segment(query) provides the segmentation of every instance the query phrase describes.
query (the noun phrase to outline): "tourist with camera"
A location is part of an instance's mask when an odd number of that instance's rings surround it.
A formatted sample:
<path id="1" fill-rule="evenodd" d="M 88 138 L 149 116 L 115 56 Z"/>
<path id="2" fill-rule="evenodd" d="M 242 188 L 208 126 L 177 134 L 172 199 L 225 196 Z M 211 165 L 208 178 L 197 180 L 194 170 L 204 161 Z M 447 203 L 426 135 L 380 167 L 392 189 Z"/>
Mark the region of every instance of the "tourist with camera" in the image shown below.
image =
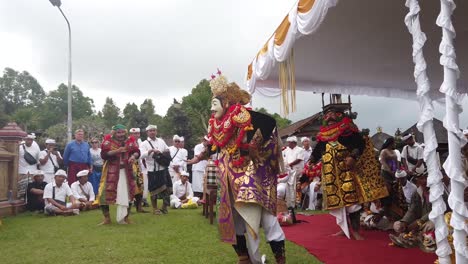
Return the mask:
<path id="1" fill-rule="evenodd" d="M 44 150 L 39 153 L 39 165 L 40 169 L 44 174 L 44 180 L 47 184 L 54 181 L 55 173 L 59 169 L 63 162 L 62 157 L 56 146 L 56 141 L 53 139 L 46 139 L 45 143 L 46 145 Z"/>

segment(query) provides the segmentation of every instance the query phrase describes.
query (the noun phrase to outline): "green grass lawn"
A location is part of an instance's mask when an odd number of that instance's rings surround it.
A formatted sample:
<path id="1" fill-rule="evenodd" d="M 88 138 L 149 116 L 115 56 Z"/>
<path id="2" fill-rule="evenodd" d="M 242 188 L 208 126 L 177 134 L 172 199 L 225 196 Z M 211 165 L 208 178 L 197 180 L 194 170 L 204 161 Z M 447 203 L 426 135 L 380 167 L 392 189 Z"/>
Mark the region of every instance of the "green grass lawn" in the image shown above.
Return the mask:
<path id="1" fill-rule="evenodd" d="M 119 225 L 114 223 L 109 226 L 96 226 L 103 219 L 100 210 L 82 213 L 78 216 L 66 217 L 48 217 L 39 214 L 25 213 L 15 217 L 2 218 L 3 224 L 0 228 L 0 263 L 110 263 L 114 264 L 121 263 L 237 263 L 237 257 L 231 246 L 220 242 L 216 224 L 210 225 L 208 220 L 201 216 L 201 208 L 192 210 L 170 210 L 168 215 L 136 214 L 133 208 L 131 218 L 135 223 L 131 225 Z M 291 242 L 286 242 L 287 263 L 321 263 L 303 248 Z M 269 246 L 265 241 L 262 233 L 261 252 L 274 264 L 274 259 Z M 111 207 L 111 216 L 115 222 L 115 207 Z"/>

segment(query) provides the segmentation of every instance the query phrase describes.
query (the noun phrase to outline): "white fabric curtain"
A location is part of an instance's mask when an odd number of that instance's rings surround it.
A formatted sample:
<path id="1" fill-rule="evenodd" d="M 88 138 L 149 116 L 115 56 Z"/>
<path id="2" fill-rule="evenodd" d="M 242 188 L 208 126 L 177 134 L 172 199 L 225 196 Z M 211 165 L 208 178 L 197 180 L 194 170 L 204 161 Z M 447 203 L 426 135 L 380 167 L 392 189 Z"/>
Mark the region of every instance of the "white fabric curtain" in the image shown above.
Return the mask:
<path id="1" fill-rule="evenodd" d="M 443 198 L 444 188 L 442 181 L 442 175 L 440 171 L 436 149 L 438 145 L 433 125 L 434 110 L 431 98 L 429 94 L 430 88 L 430 83 L 426 71 L 427 65 L 423 53 L 423 47 L 426 41 L 426 36 L 422 31 L 420 25 L 419 14 L 421 10 L 419 4 L 418 0 L 407 0 L 405 4 L 409 11 L 405 18 L 405 23 L 412 36 L 413 44 L 413 51 L 412 53 L 414 65 L 414 77 L 417 84 L 417 94 L 421 112 L 419 121 L 417 125 L 419 131 L 423 132 L 425 145 L 424 152 L 424 159 L 426 162 L 428 170 L 428 179 L 427 183 L 430 188 L 430 201 L 432 205 L 432 210 L 429 216 L 430 220 L 435 224 L 435 232 L 437 247 L 436 253 L 439 258 L 439 263 L 444 264 L 450 264 L 450 255 L 452 251 L 447 239 L 448 229 L 444 219 L 444 214 L 446 210 L 446 205 Z"/>
<path id="2" fill-rule="evenodd" d="M 466 220 L 468 217 L 468 211 L 464 202 L 464 190 L 466 186 L 466 182 L 462 168 L 461 161 L 461 147 L 466 141 L 459 127 L 459 115 L 462 109 L 459 103 L 461 97 L 457 94 L 456 87 L 456 83 L 459 76 L 459 70 L 456 61 L 456 55 L 453 40 L 455 37 L 455 30 L 452 24 L 451 17 L 456 6 L 453 0 L 441 0 L 441 9 L 436 24 L 442 28 L 442 40 L 439 47 L 441 55 L 440 62 L 443 67 L 444 73 L 444 79 L 439 91 L 445 94 L 446 102 L 446 115 L 444 119 L 444 125 L 448 132 L 449 155 L 444 168 L 451 180 L 451 190 L 448 201 L 453 211 L 450 224 L 454 227 L 453 239 L 457 263 L 468 263 L 468 249 L 466 243 L 466 238 L 467 234 L 465 231 Z"/>

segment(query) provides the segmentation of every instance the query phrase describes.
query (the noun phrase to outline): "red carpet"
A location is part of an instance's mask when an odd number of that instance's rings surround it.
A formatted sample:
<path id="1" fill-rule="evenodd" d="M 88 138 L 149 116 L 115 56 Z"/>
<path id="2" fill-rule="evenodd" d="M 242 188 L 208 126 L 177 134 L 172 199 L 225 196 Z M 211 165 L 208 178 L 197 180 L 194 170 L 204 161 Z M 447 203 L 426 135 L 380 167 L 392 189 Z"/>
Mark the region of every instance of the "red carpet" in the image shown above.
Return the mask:
<path id="1" fill-rule="evenodd" d="M 309 216 L 297 215 L 297 219 L 305 221 L 292 226 L 283 227 L 287 240 L 291 241 L 306 248 L 310 253 L 326 264 L 343 263 L 375 263 L 382 264 L 389 263 L 393 264 L 398 263 L 416 263 L 421 264 L 425 263 L 432 264 L 437 258 L 436 254 L 426 253 L 417 248 L 408 249 L 389 246 L 390 241 L 387 232 L 379 231 L 371 231 L 363 230 L 361 233 L 365 239 L 362 241 L 350 240 L 345 237 L 330 236 L 340 230 L 335 221 L 334 217 L 328 214 Z"/>

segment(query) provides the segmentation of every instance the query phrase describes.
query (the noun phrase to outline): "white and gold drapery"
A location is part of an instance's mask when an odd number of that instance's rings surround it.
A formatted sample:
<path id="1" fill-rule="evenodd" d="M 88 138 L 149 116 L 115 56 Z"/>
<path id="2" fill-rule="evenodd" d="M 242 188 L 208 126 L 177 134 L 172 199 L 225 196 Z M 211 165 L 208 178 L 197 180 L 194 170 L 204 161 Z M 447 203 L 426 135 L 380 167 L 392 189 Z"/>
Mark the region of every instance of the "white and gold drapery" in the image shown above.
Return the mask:
<path id="1" fill-rule="evenodd" d="M 449 155 L 444 168 L 451 180 L 451 190 L 448 201 L 450 206 L 453 211 L 450 224 L 454 227 L 453 237 L 457 263 L 468 263 L 468 249 L 466 243 L 466 238 L 467 234 L 465 231 L 466 221 L 468 217 L 468 211 L 465 205 L 464 198 L 464 190 L 466 186 L 465 174 L 461 164 L 461 147 L 466 141 L 459 127 L 459 115 L 462 110 L 460 103 L 462 97 L 458 94 L 456 84 L 460 74 L 458 66 L 456 62 L 456 55 L 453 40 L 456 35 L 455 30 L 452 24 L 451 17 L 456 6 L 453 0 L 441 0 L 441 9 L 436 24 L 442 28 L 442 40 L 439 47 L 440 54 L 441 52 L 440 62 L 443 67 L 444 77 L 440 91 L 445 94 L 446 104 L 446 114 L 444 120 L 444 126 L 448 132 Z"/>
<path id="2" fill-rule="evenodd" d="M 451 222 L 455 230 L 455 247 L 457 263 L 467 263 L 468 249 L 465 242 L 468 228 L 464 221 L 468 218 L 468 212 L 463 199 L 463 192 L 466 182 L 461 166 L 460 148 L 464 143 L 459 124 L 460 104 L 462 97 L 458 92 L 464 93 L 468 91 L 468 79 L 462 74 L 457 82 L 459 71 L 455 58 L 455 45 L 460 52 L 458 60 L 462 71 L 468 68 L 468 58 L 466 53 L 468 14 L 465 1 L 460 1 L 460 8 L 454 16 L 461 33 L 454 42 L 455 30 L 450 19 L 455 8 L 454 0 L 440 0 L 441 9 L 435 25 L 439 1 L 427 1 L 406 0 L 407 11 L 401 2 L 365 0 L 356 1 L 320 0 L 298 0 L 277 29 L 248 66 L 246 77 L 246 85 L 251 94 L 255 93 L 269 97 L 277 97 L 284 93 L 285 79 L 280 79 L 281 72 L 279 68 L 284 67 L 293 47 L 295 58 L 295 90 L 320 93 L 360 95 L 417 100 L 421 110 L 417 127 L 424 134 L 425 148 L 424 158 L 427 164 L 429 174 L 428 181 L 432 211 L 429 216 L 436 226 L 437 253 L 440 263 L 449 263 L 450 247 L 446 239 L 448 232 L 443 216 L 446 206 L 443 200 L 444 187 L 442 182 L 437 160 L 437 143 L 432 122 L 434 116 L 433 101 L 445 102 L 446 110 L 444 125 L 447 129 L 450 154 L 444 167 L 451 180 L 451 192 L 449 198 L 449 205 L 454 211 Z M 440 39 L 439 27 L 442 28 L 443 35 L 439 50 L 435 49 Z M 408 40 L 407 30 L 411 33 L 413 46 Z M 407 75 L 414 70 L 414 80 Z M 400 23 L 404 16 L 406 28 Z M 437 60 L 439 56 L 444 75 Z M 413 56 L 413 64 L 409 55 L 410 51 Z M 423 57 L 423 46 L 427 62 Z M 427 36 L 422 32 L 421 27 L 426 31 Z"/>
<path id="3" fill-rule="evenodd" d="M 444 190 L 444 185 L 442 181 L 442 175 L 439 166 L 436 150 L 438 145 L 433 124 L 434 110 L 432 100 L 429 94 L 430 88 L 430 82 L 426 72 L 427 65 L 423 53 L 423 48 L 427 38 L 421 29 L 419 15 L 421 10 L 418 0 L 407 0 L 405 4 L 409 11 L 405 18 L 405 23 L 412 36 L 413 48 L 414 76 L 417 86 L 417 94 L 421 112 L 417 126 L 418 130 L 423 132 L 425 145 L 424 152 L 424 160 L 426 161 L 428 172 L 428 179 L 427 183 L 430 188 L 430 201 L 432 205 L 432 210 L 429 216 L 430 220 L 435 223 L 435 232 L 437 247 L 436 253 L 439 258 L 439 263 L 444 264 L 450 264 L 450 260 L 451 248 L 447 240 L 448 230 L 447 226 L 444 220 L 444 214 L 447 208 L 443 198 Z"/>
<path id="4" fill-rule="evenodd" d="M 338 0 L 300 0 L 295 3 L 293 7 L 274 33 L 263 47 L 257 54 L 255 58 L 248 68 L 246 85 L 248 90 L 252 95 L 255 91 L 256 80 L 266 80 L 277 63 L 278 63 L 279 87 L 280 91 L 266 88 L 257 90 L 261 95 L 269 97 L 275 97 L 281 95 L 282 99 L 282 111 L 284 115 L 295 111 L 295 90 L 296 84 L 294 72 L 294 61 L 293 46 L 296 40 L 305 35 L 309 35 L 315 32 L 319 27 L 326 15 L 329 9 L 337 4 Z"/>

